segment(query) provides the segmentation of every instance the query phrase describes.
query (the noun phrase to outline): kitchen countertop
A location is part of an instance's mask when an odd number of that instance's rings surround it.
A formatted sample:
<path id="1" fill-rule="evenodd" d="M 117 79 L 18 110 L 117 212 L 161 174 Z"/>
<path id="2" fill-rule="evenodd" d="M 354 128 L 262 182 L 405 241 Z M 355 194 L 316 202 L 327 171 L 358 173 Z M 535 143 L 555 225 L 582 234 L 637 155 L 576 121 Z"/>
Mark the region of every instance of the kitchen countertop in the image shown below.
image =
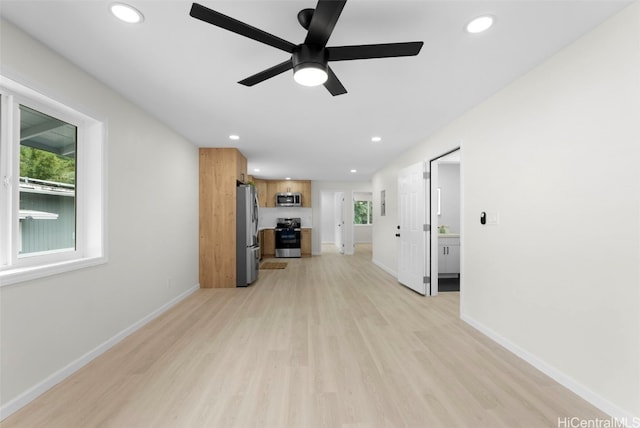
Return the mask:
<path id="1" fill-rule="evenodd" d="M 440 233 L 439 232 L 438 237 L 445 238 L 459 238 L 461 234 L 457 233 Z"/>
<path id="2" fill-rule="evenodd" d="M 276 226 L 265 226 L 264 227 L 260 227 L 259 226 L 258 231 L 260 231 L 268 229 L 272 230 L 276 228 Z M 312 227 L 306 227 L 304 226 L 300 228 L 303 229 L 312 229 Z"/>

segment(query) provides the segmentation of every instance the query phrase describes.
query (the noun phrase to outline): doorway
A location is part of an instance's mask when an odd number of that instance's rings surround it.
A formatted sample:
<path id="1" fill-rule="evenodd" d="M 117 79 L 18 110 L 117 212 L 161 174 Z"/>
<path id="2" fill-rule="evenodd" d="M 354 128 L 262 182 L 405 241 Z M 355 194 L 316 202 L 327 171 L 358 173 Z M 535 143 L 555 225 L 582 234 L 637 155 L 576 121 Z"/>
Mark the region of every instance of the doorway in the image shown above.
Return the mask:
<path id="1" fill-rule="evenodd" d="M 436 295 L 440 292 L 460 291 L 460 286 L 462 269 L 461 256 L 462 228 L 462 202 L 461 169 L 461 152 L 459 148 L 430 160 L 430 164 L 430 222 L 432 229 L 430 236 L 430 270 L 431 274 L 430 295 Z"/>
<path id="2" fill-rule="evenodd" d="M 363 192 L 353 191 L 353 232 L 354 254 L 361 247 L 366 249 L 367 245 L 370 249 L 372 242 L 372 234 L 373 230 L 372 226 L 373 222 L 373 194 L 369 191 Z"/>
<path id="3" fill-rule="evenodd" d="M 320 210 L 320 228 L 321 248 L 327 248 L 327 246 L 335 246 L 337 251 L 343 255 L 345 251 L 345 242 L 344 205 L 345 193 L 340 191 L 321 191 Z"/>
<path id="4" fill-rule="evenodd" d="M 340 254 L 344 254 L 345 250 L 344 245 L 344 229 L 345 231 L 344 222 L 344 192 L 336 192 L 334 195 L 334 235 L 335 243 L 339 250 Z"/>

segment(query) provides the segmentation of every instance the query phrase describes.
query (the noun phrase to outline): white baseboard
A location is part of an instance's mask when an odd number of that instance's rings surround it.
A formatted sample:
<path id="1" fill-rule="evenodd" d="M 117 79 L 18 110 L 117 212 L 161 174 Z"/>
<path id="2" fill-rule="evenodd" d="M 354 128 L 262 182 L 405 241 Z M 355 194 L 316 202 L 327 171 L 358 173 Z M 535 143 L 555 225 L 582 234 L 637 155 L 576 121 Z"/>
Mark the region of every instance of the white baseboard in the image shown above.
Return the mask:
<path id="1" fill-rule="evenodd" d="M 372 263 L 380 268 L 395 278 L 397 278 L 397 272 L 396 272 L 393 270 L 384 265 L 377 260 L 376 259 L 372 259 Z"/>
<path id="2" fill-rule="evenodd" d="M 508 350 L 524 360 L 539 370 L 599 409 L 618 421 L 625 421 L 628 426 L 637 426 L 640 421 L 640 417 L 634 415 L 602 397 L 541 359 L 515 344 L 511 342 L 483 324 L 464 314 L 461 314 L 461 319 Z"/>
<path id="3" fill-rule="evenodd" d="M 193 293 L 200 288 L 198 283 L 149 314 L 85 354 L 49 376 L 13 399 L 4 404 L 0 408 L 0 421 L 5 419 L 65 379 L 133 333 Z"/>

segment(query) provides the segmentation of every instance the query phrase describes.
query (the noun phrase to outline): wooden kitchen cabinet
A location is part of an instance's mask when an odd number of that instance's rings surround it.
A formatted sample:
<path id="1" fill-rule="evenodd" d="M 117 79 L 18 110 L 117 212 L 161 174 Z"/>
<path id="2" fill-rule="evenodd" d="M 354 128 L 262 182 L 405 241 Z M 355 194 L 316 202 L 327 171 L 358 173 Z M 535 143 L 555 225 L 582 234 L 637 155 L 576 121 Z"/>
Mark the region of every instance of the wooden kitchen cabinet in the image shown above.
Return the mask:
<path id="1" fill-rule="evenodd" d="M 301 257 L 308 257 L 312 256 L 312 228 L 301 228 Z"/>
<path id="2" fill-rule="evenodd" d="M 275 207 L 275 197 L 276 193 L 302 193 L 302 207 L 311 207 L 311 180 L 267 180 L 267 198 L 266 207 Z"/>
<path id="3" fill-rule="evenodd" d="M 262 233 L 261 237 L 260 244 L 261 253 L 263 258 L 271 258 L 275 257 L 275 229 L 264 229 L 260 232 Z"/>
<path id="4" fill-rule="evenodd" d="M 267 180 L 257 179 L 253 178 L 253 182 L 256 188 L 257 193 L 258 197 L 259 207 L 267 207 L 268 194 L 267 187 L 268 189 Z"/>
<path id="5" fill-rule="evenodd" d="M 236 148 L 199 148 L 199 279 L 201 288 L 236 288 L 236 188 L 237 182 L 246 180 L 246 158 Z"/>
<path id="6" fill-rule="evenodd" d="M 302 194 L 302 207 L 306 207 L 311 208 L 311 200 L 312 196 L 311 187 L 311 181 L 307 180 L 301 180 L 295 182 L 296 190 L 293 190 L 293 192 L 298 192 Z"/>
<path id="7" fill-rule="evenodd" d="M 275 207 L 275 194 L 280 192 L 284 190 L 278 190 L 282 187 L 279 185 L 283 182 L 279 181 L 267 180 L 267 196 L 266 207 Z"/>

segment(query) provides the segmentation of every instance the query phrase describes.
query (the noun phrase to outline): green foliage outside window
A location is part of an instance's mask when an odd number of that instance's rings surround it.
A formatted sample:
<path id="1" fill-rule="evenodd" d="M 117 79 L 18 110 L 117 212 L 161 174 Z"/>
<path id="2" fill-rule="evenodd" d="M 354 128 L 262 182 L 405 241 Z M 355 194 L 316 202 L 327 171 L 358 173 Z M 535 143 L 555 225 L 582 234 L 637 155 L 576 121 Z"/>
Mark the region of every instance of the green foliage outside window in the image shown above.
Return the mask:
<path id="1" fill-rule="evenodd" d="M 372 201 L 354 201 L 354 224 L 362 224 L 360 225 L 372 224 Z"/>
<path id="2" fill-rule="evenodd" d="M 70 184 L 75 184 L 75 159 L 70 157 L 65 157 L 42 150 L 21 145 L 20 150 L 20 176 L 35 179 L 51 181 Z"/>

